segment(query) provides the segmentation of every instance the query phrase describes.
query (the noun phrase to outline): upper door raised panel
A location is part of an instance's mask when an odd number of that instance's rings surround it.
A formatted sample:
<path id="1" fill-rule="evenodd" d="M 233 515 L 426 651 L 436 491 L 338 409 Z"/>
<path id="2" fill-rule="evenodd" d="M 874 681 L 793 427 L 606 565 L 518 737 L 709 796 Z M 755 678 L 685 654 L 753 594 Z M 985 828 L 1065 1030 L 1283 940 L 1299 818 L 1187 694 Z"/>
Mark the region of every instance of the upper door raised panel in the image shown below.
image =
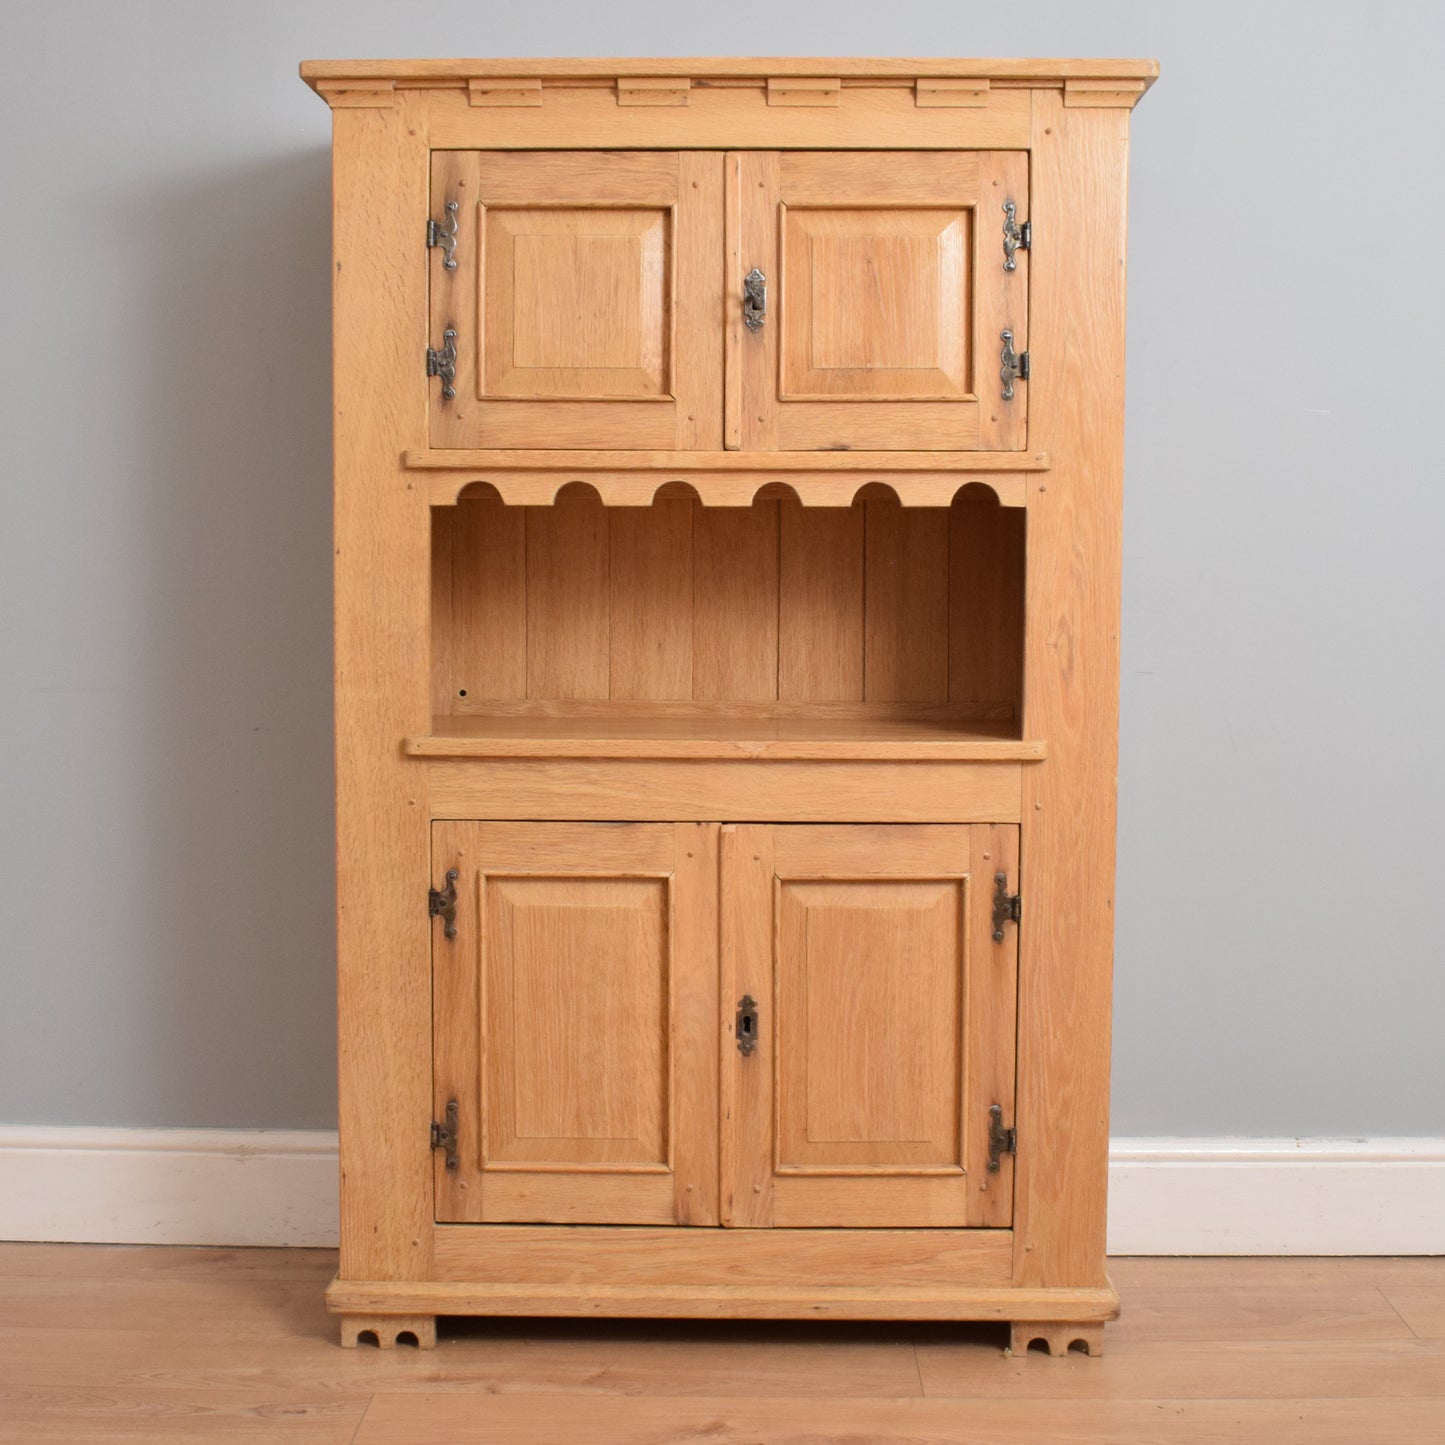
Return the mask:
<path id="1" fill-rule="evenodd" d="M 456 333 L 455 397 L 446 398 L 434 383 L 430 404 L 432 445 L 471 448 L 714 449 L 721 444 L 722 155 L 705 152 L 435 152 L 431 200 L 435 217 L 455 200 L 458 222 L 452 269 L 440 248 L 432 252 L 430 319 L 434 347 L 449 328 Z"/>
<path id="2" fill-rule="evenodd" d="M 768 314 L 755 330 L 743 324 L 740 304 L 731 322 L 728 445 L 748 450 L 877 449 L 942 450 L 1015 450 L 1026 446 L 1027 383 L 1017 380 L 1006 399 L 1000 374 L 1002 332 L 1008 330 L 1019 353 L 1027 348 L 1026 251 L 1006 271 L 1003 235 L 1006 202 L 1013 202 L 1019 221 L 1027 217 L 1027 156 L 1020 152 L 740 152 L 728 156 L 730 260 L 741 276 L 757 267 L 768 279 Z"/>

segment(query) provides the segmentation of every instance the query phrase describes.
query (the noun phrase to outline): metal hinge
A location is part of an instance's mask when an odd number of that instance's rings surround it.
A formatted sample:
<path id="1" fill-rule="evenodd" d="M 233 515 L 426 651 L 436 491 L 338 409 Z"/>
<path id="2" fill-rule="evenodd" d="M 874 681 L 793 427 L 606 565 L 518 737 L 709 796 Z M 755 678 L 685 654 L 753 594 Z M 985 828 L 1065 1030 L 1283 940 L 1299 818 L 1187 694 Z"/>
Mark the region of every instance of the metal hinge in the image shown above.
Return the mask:
<path id="1" fill-rule="evenodd" d="M 1003 247 L 1006 259 L 1002 268 L 1007 272 L 1014 272 L 1017 267 L 1016 256 L 1017 250 L 1031 250 L 1032 229 L 1030 220 L 1018 223 L 1016 203 L 1011 200 L 1004 203 L 1003 207 L 1006 217 L 1003 229 Z"/>
<path id="2" fill-rule="evenodd" d="M 447 938 L 454 939 L 457 935 L 456 919 L 457 913 L 457 896 L 456 883 L 459 875 L 457 869 L 449 869 L 445 876 L 445 888 L 441 890 L 433 888 L 429 889 L 429 918 L 441 917 L 444 921 L 444 933 Z"/>
<path id="3" fill-rule="evenodd" d="M 1003 383 L 1001 395 L 1003 400 L 1012 400 L 1014 395 L 1014 380 L 1028 380 L 1030 375 L 1030 360 L 1028 351 L 1016 353 L 1013 346 L 1014 336 L 1012 330 L 1003 330 L 1001 334 L 1002 347 L 1000 355 L 1000 376 Z"/>
<path id="4" fill-rule="evenodd" d="M 431 1148 L 444 1150 L 446 1155 L 445 1167 L 450 1171 L 458 1168 L 459 1109 L 457 1101 L 453 1099 L 447 1102 L 445 1114 L 445 1123 L 431 1122 L 430 1130 Z"/>
<path id="5" fill-rule="evenodd" d="M 990 1117 L 988 1138 L 989 1142 L 989 1157 L 987 1167 L 988 1173 L 999 1173 L 1001 1166 L 1001 1156 L 1006 1153 L 1017 1154 L 1017 1130 L 1013 1127 L 1006 1129 L 1002 1126 L 1002 1106 L 994 1103 L 989 1110 Z"/>
<path id="6" fill-rule="evenodd" d="M 442 394 L 445 399 L 453 399 L 456 394 L 454 386 L 456 371 L 457 351 L 455 343 L 457 334 L 453 328 L 447 328 L 443 334 L 443 346 L 439 349 L 428 348 L 426 353 L 427 363 L 427 375 L 439 377 L 443 380 Z"/>
<path id="7" fill-rule="evenodd" d="M 993 927 L 992 937 L 995 942 L 1003 942 L 1005 924 L 1011 922 L 1016 925 L 1021 921 L 1021 895 L 1008 893 L 1008 878 L 1005 872 L 996 872 L 992 915 Z"/>
<path id="8" fill-rule="evenodd" d="M 444 252 L 443 267 L 448 270 L 456 270 L 457 262 L 454 255 L 459 228 L 458 203 L 453 200 L 446 202 L 445 208 L 448 217 L 443 221 L 428 219 L 427 244 L 428 248 L 441 248 Z"/>

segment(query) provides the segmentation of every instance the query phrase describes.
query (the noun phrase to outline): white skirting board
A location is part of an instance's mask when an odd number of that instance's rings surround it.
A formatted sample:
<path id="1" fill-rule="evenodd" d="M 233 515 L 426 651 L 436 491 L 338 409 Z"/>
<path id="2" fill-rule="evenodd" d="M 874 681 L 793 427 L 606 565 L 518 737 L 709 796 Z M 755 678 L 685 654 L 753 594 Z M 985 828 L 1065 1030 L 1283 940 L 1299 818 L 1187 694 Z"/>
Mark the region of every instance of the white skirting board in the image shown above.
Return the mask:
<path id="1" fill-rule="evenodd" d="M 1297 1139 L 1120 1138 L 1111 1147 L 1109 1249 L 1114 1254 L 1250 1255 L 1445 1254 L 1445 1138 Z M 329 1132 L 0 1126 L 0 1239 L 198 1245 L 334 1246 L 338 1203 L 336 1135 Z"/>
<path id="2" fill-rule="evenodd" d="M 1379 1255 L 1445 1254 L 1445 1137 L 1323 1139 L 1237 1139 L 1117 1138 L 1111 1142 L 1108 1247 L 1111 1254 L 1166 1255 Z"/>
<path id="3" fill-rule="evenodd" d="M 12 1240 L 190 1245 L 335 1245 L 339 1196 L 336 1133 L 319 1131 L 0 1126 L 0 1239 Z"/>

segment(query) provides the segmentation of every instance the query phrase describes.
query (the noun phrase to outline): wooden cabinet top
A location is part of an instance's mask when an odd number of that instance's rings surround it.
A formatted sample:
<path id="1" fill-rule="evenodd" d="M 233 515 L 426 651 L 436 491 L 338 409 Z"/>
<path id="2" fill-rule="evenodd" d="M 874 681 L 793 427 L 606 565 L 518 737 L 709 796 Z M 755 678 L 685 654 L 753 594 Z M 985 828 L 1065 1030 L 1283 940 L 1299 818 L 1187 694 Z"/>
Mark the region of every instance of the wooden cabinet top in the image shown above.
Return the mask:
<path id="1" fill-rule="evenodd" d="M 301 77 L 322 95 L 338 89 L 476 88 L 477 82 L 489 80 L 530 80 L 567 87 L 608 85 L 627 80 L 675 80 L 679 85 L 769 84 L 787 80 L 834 81 L 838 85 L 908 85 L 935 80 L 976 81 L 978 88 L 1032 86 L 1062 87 L 1078 103 L 1132 106 L 1158 75 L 1158 62 L 1146 59 L 1072 58 L 893 58 L 815 57 L 661 58 L 312 60 L 301 64 Z M 958 103 L 939 100 L 920 103 Z"/>

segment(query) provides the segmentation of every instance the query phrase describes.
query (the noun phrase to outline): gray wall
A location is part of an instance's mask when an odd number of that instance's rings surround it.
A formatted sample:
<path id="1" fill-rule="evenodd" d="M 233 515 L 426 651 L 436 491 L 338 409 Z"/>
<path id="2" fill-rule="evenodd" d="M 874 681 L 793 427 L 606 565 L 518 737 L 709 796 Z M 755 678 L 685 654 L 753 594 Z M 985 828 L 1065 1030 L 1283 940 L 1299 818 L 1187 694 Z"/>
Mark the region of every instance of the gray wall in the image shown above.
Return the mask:
<path id="1" fill-rule="evenodd" d="M 333 1121 L 327 351 L 329 114 L 294 76 L 301 57 L 659 53 L 1146 55 L 1162 60 L 1164 78 L 1136 112 L 1134 136 L 1115 1111 L 1117 1133 L 1445 1133 L 1441 702 L 1442 302 L 1438 5 L 895 2 L 519 5 L 368 0 L 109 3 L 10 0 L 0 21 L 4 313 L 0 334 L 4 727 L 0 882 L 0 1122 L 315 1127 Z"/>

